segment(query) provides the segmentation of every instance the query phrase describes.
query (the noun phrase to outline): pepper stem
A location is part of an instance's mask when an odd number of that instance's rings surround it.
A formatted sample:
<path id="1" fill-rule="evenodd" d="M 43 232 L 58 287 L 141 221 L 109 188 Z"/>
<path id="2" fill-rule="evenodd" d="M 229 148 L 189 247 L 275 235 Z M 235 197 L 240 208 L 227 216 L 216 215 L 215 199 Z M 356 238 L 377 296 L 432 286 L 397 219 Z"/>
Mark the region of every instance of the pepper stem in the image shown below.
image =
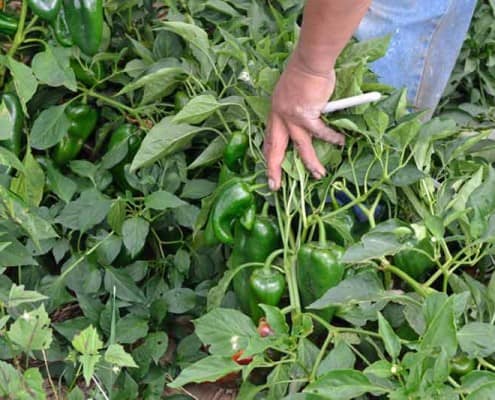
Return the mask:
<path id="1" fill-rule="evenodd" d="M 319 245 L 323 247 L 326 246 L 327 243 L 326 238 L 326 234 L 325 225 L 322 219 L 320 217 L 318 220 L 318 225 L 319 241 Z"/>
<path id="2" fill-rule="evenodd" d="M 269 270 L 272 268 L 272 264 L 273 262 L 279 255 L 284 253 L 284 249 L 279 249 L 274 251 L 266 258 L 263 269 L 268 270 Z"/>
<path id="3" fill-rule="evenodd" d="M 265 202 L 262 209 L 261 214 L 261 216 L 266 217 L 268 216 L 268 212 L 270 205 L 268 202 Z"/>

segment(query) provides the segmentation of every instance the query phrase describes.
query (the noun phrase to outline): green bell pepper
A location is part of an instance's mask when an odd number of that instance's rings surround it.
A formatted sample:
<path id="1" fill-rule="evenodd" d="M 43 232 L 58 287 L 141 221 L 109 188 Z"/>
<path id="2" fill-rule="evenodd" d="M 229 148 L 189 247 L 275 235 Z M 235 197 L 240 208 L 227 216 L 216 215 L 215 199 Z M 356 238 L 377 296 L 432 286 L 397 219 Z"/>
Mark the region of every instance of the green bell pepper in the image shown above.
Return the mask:
<path id="1" fill-rule="evenodd" d="M 104 21 L 103 14 L 103 0 L 64 0 L 64 9 L 73 42 L 80 48 L 82 52 L 88 55 L 93 55 L 98 52 L 102 41 L 103 33 L 103 25 Z"/>
<path id="2" fill-rule="evenodd" d="M 70 65 L 78 81 L 90 87 L 97 85 L 104 77 L 105 73 L 105 70 L 102 62 L 95 62 L 91 64 L 91 67 L 84 67 L 77 60 L 72 58 L 70 62 Z"/>
<path id="3" fill-rule="evenodd" d="M 51 22 L 55 20 L 60 10 L 62 1 L 60 0 L 28 0 L 28 5 L 34 14 L 47 21 Z"/>
<path id="4" fill-rule="evenodd" d="M 54 159 L 55 163 L 60 166 L 64 165 L 77 157 L 89 137 L 94 130 L 96 126 L 98 118 L 98 112 L 91 106 L 78 103 L 80 104 L 71 104 L 66 107 L 65 113 L 70 122 L 67 134 L 55 148 Z"/>
<path id="5" fill-rule="evenodd" d="M 12 34 L 16 33 L 18 26 L 18 19 L 5 13 L 1 11 L 0 12 L 0 33 L 8 35 L 12 35 Z"/>
<path id="6" fill-rule="evenodd" d="M 4 147 L 13 152 L 16 156 L 20 156 L 22 144 L 23 127 L 24 117 L 21 104 L 16 94 L 12 93 L 5 93 L 0 97 L 0 101 L 5 104 L 11 123 L 11 129 L 7 133 L 7 138 L 3 140 L 0 140 L 0 146 Z"/>
<path id="7" fill-rule="evenodd" d="M 252 230 L 247 230 L 238 222 L 235 227 L 234 234 L 235 240 L 231 255 L 228 261 L 229 268 L 234 269 L 244 264 L 253 262 L 258 263 L 264 263 L 267 259 L 281 244 L 279 228 L 275 221 L 265 214 L 256 216 Z M 245 268 L 238 272 L 233 279 L 233 288 L 239 302 L 242 311 L 252 316 L 255 321 L 260 311 L 257 303 L 253 306 L 253 295 L 252 288 L 249 283 L 249 279 L 253 271 L 257 267 Z"/>
<path id="8" fill-rule="evenodd" d="M 415 236 L 406 241 L 407 249 L 401 251 L 393 256 L 393 264 L 413 278 L 417 280 L 424 278 L 425 274 L 430 271 L 435 267 L 435 263 L 433 259 L 434 253 L 434 249 L 430 238 L 427 236 L 425 227 L 421 225 L 413 225 Z"/>
<path id="9" fill-rule="evenodd" d="M 132 189 L 127 182 L 125 175 L 125 165 L 130 163 L 140 147 L 141 142 L 140 137 L 136 135 L 136 127 L 131 124 L 123 124 L 114 131 L 111 136 L 107 146 L 107 153 L 120 146 L 125 146 L 127 151 L 124 159 L 111 169 L 112 175 L 115 181 L 120 188 L 124 190 Z"/>
<path id="10" fill-rule="evenodd" d="M 175 93 L 174 100 L 175 112 L 177 113 L 183 109 L 185 105 L 190 101 L 189 97 L 185 91 L 179 91 Z"/>
<path id="11" fill-rule="evenodd" d="M 254 221 L 254 216 L 252 212 L 254 201 L 254 197 L 248 184 L 240 180 L 234 179 L 220 186 L 220 191 L 217 196 L 210 212 L 205 235 L 207 244 L 213 242 L 213 236 L 221 243 L 232 245 L 234 244 L 234 239 L 232 231 L 232 225 L 236 220 L 243 219 L 243 225 L 250 227 Z"/>
<path id="12" fill-rule="evenodd" d="M 341 261 L 344 251 L 344 249 L 336 244 L 326 240 L 325 228 L 322 222 L 319 222 L 319 242 L 303 244 L 300 248 L 297 255 L 297 281 L 303 307 L 306 307 L 321 297 L 331 288 L 337 285 L 342 280 L 345 270 L 344 265 Z M 335 311 L 335 307 L 330 307 L 315 312 L 327 321 L 331 320 Z"/>
<path id="13" fill-rule="evenodd" d="M 55 20 L 52 24 L 54 35 L 56 39 L 59 44 L 65 47 L 71 47 L 75 44 L 72 39 L 65 13 L 64 8 L 61 8 Z"/>
<path id="14" fill-rule="evenodd" d="M 454 357 L 450 362 L 450 374 L 458 378 L 464 376 L 473 371 L 476 367 L 476 361 L 467 357 L 467 356 L 463 354 L 459 354 Z"/>
<path id="15" fill-rule="evenodd" d="M 285 290 L 286 283 L 284 275 L 267 263 L 264 267 L 255 269 L 252 273 L 249 280 L 249 286 L 251 291 L 251 295 L 249 298 L 251 314 L 252 318 L 257 322 L 263 316 L 263 312 L 259 305 L 260 304 L 264 304 L 272 306 L 278 306 Z"/>
<path id="16" fill-rule="evenodd" d="M 242 162 L 247 150 L 249 143 L 249 138 L 244 132 L 238 131 L 233 133 L 224 151 L 224 162 L 227 167 L 232 171 L 239 172 L 241 167 Z"/>

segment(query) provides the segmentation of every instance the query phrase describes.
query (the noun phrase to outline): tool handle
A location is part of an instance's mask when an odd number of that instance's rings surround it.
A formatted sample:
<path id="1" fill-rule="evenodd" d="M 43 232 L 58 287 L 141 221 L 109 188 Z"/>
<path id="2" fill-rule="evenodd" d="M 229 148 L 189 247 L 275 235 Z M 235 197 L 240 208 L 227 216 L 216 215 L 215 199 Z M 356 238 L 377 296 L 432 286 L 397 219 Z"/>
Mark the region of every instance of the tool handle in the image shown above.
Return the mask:
<path id="1" fill-rule="evenodd" d="M 363 94 L 359 95 L 341 99 L 327 103 L 327 104 L 322 111 L 322 113 L 329 113 L 340 110 L 360 105 L 380 100 L 381 96 L 380 92 L 370 92 Z"/>

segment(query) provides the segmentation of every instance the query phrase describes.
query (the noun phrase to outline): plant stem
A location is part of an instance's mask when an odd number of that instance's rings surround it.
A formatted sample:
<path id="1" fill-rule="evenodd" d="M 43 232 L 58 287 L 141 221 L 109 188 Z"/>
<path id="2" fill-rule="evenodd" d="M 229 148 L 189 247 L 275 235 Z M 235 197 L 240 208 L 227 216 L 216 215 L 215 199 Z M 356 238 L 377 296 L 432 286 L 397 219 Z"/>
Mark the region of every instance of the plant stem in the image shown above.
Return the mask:
<path id="1" fill-rule="evenodd" d="M 382 264 L 384 271 L 389 271 L 393 274 L 397 276 L 402 280 L 408 284 L 413 290 L 423 297 L 427 297 L 430 294 L 434 293 L 436 290 L 424 286 L 411 277 L 406 273 L 398 268 L 392 265 L 385 260 L 382 260 Z"/>

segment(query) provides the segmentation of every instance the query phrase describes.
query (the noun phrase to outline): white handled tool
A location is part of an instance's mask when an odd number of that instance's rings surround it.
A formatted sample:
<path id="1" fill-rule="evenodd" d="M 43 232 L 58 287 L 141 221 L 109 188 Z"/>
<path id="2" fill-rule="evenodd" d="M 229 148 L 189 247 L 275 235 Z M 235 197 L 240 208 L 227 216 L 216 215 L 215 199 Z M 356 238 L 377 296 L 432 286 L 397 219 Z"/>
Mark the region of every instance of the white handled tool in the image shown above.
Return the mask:
<path id="1" fill-rule="evenodd" d="M 326 105 L 322 111 L 322 113 L 328 113 L 368 103 L 373 102 L 380 100 L 381 96 L 380 92 L 371 92 L 359 95 L 341 99 L 334 101 L 330 102 Z"/>

